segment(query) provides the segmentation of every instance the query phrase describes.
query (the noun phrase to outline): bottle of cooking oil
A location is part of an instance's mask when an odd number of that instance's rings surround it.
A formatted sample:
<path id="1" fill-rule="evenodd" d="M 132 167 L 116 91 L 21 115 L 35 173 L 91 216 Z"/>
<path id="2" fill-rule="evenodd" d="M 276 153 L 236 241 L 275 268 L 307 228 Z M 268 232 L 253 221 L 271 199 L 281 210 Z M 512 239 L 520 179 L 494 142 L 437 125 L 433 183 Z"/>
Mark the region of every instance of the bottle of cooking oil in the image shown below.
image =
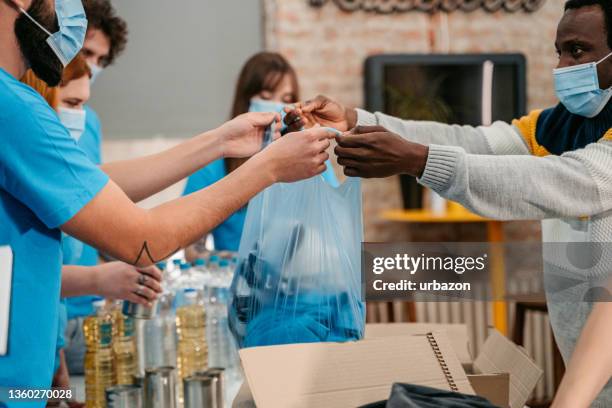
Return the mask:
<path id="1" fill-rule="evenodd" d="M 122 302 L 115 302 L 112 313 L 113 319 L 113 338 L 112 345 L 116 385 L 132 385 L 134 382 L 134 377 L 136 373 L 136 353 L 134 337 L 134 321 L 132 317 L 126 316 L 122 313 Z"/>
<path id="2" fill-rule="evenodd" d="M 86 344 L 86 351 L 84 364 L 85 374 L 86 404 L 87 408 L 106 408 L 105 393 L 106 388 L 111 387 L 114 383 L 113 357 L 112 354 L 112 316 L 104 301 L 94 303 L 95 313 L 84 320 L 84 333 Z"/>
<path id="3" fill-rule="evenodd" d="M 204 307 L 202 291 L 189 288 L 182 291 L 176 313 L 176 325 L 178 341 L 177 365 L 181 385 L 183 379 L 189 376 L 206 369 L 208 362 L 208 351 L 205 332 L 206 318 Z M 182 401 L 182 392 L 179 391 L 179 401 Z"/>

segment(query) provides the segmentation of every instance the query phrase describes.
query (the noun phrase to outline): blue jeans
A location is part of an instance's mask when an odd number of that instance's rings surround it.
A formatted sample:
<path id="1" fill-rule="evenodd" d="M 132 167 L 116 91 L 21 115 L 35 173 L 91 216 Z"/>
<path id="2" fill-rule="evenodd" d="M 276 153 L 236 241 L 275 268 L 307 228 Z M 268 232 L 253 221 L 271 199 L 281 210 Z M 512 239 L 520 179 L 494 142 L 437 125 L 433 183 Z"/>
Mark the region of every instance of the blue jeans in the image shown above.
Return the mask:
<path id="1" fill-rule="evenodd" d="M 85 339 L 83 329 L 84 318 L 81 317 L 68 320 L 65 333 L 65 345 L 64 349 L 68 371 L 72 375 L 84 375 L 84 358 L 86 350 Z"/>

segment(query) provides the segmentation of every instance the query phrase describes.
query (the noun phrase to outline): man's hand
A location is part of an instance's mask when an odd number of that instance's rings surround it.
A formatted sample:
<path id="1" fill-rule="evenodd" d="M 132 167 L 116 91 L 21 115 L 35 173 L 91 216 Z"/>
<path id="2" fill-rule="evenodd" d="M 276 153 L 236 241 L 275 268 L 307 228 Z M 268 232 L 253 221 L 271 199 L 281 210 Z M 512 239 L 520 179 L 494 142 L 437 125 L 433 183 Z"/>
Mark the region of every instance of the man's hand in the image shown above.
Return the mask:
<path id="1" fill-rule="evenodd" d="M 326 168 L 325 162 L 330 158 L 326 151 L 330 144 L 330 140 L 334 137 L 335 133 L 320 127 L 289 134 L 271 144 L 253 159 L 261 160 L 262 165 L 267 167 L 273 175 L 273 179 L 277 182 L 292 182 L 313 177 L 324 172 Z"/>
<path id="2" fill-rule="evenodd" d="M 425 168 L 429 150 L 427 146 L 410 142 L 380 126 L 359 126 L 349 133 L 336 137 L 338 145 L 335 149 L 339 164 L 343 166 L 345 175 L 352 177 L 373 178 L 381 178 L 399 174 L 407 174 L 417 177 L 421 176 Z"/>
<path id="3" fill-rule="evenodd" d="M 252 112 L 240 115 L 219 127 L 221 141 L 222 157 L 237 158 L 242 158 L 249 157 L 260 151 L 262 147 L 264 135 L 270 125 L 275 122 L 273 141 L 280 137 L 281 120 L 279 113 L 260 113 Z"/>
<path id="4" fill-rule="evenodd" d="M 357 120 L 357 114 L 355 110 L 346 108 L 341 104 L 326 97 L 320 95 L 313 99 L 305 102 L 300 102 L 286 108 L 287 115 L 284 121 L 288 126 L 290 131 L 296 131 L 304 127 L 309 128 L 318 124 L 324 127 L 331 127 L 341 131 L 346 131 L 355 127 Z"/>
<path id="5" fill-rule="evenodd" d="M 96 266 L 97 294 L 106 298 L 125 300 L 151 307 L 152 302 L 157 299 L 158 295 L 162 292 L 161 283 L 162 276 L 160 270 L 153 266 L 145 268 L 139 268 L 120 262 L 112 262 Z"/>

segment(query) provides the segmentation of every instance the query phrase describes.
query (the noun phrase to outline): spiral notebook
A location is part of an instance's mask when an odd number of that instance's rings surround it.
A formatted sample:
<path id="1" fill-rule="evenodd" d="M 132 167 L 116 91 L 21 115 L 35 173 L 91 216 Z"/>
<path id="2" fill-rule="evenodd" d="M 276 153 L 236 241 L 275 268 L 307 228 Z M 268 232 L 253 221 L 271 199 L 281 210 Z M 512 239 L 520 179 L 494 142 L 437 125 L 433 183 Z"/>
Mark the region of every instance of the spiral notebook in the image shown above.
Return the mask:
<path id="1" fill-rule="evenodd" d="M 253 402 L 259 407 L 272 408 L 328 407 L 333 408 L 352 407 L 387 399 L 390 393 L 392 384 L 396 382 L 410 383 L 469 394 L 474 392 L 446 334 L 441 331 L 419 335 L 378 338 L 346 343 L 321 343 L 260 347 L 240 350 L 240 354 Z"/>

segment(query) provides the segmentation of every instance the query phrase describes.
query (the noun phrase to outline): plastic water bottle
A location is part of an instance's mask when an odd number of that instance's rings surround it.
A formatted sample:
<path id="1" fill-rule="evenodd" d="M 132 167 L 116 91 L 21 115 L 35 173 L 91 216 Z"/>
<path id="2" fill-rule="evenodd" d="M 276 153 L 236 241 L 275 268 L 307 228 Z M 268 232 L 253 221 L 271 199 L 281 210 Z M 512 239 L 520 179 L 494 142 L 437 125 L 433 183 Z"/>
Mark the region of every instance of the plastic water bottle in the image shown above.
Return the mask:
<path id="1" fill-rule="evenodd" d="M 198 291 L 193 289 L 185 289 L 181 297 L 181 302 L 177 308 L 176 317 L 176 328 L 178 340 L 178 353 L 177 365 L 180 384 L 182 384 L 183 379 L 196 373 L 205 370 L 208 364 L 208 350 L 206 338 L 206 314 L 204 308 L 202 291 Z M 183 400 L 182 387 L 179 387 L 179 405 Z"/>
<path id="2" fill-rule="evenodd" d="M 209 349 L 209 367 L 221 367 L 225 369 L 226 392 L 225 401 L 233 401 L 242 383 L 242 378 L 237 345 L 229 329 L 228 315 L 229 289 L 232 278 L 228 278 L 233 272 L 231 262 L 227 260 L 220 260 L 216 276 L 212 278 L 206 305 L 207 315 L 207 337 Z"/>
<path id="3" fill-rule="evenodd" d="M 210 296 L 206 305 L 207 311 L 207 337 L 209 349 L 209 366 L 227 368 L 228 364 L 227 357 L 228 357 L 225 348 L 226 338 L 224 326 L 227 326 L 227 319 L 226 317 L 227 309 L 224 303 L 224 298 L 223 288 L 217 287 L 210 288 Z"/>
<path id="4" fill-rule="evenodd" d="M 233 276 L 233 270 L 231 266 L 231 260 L 224 259 L 219 262 L 219 273 L 220 285 L 218 286 L 224 287 L 228 287 L 231 285 L 231 281 Z"/>
<path id="5" fill-rule="evenodd" d="M 134 376 L 136 373 L 136 352 L 134 338 L 134 318 L 126 316 L 122 313 L 122 301 L 114 303 L 112 312 L 113 322 L 113 338 L 112 345 L 115 371 L 116 385 L 130 385 L 134 383 Z"/>
<path id="6" fill-rule="evenodd" d="M 173 306 L 175 294 L 164 287 L 164 291 L 159 298 L 157 304 L 157 314 L 151 319 L 145 322 L 146 343 L 146 359 L 145 364 L 146 368 L 152 368 L 170 366 L 175 367 L 177 362 L 176 347 L 176 315 Z"/>
<path id="7" fill-rule="evenodd" d="M 194 275 L 196 275 L 198 280 L 205 286 L 207 285 L 210 279 L 211 275 L 209 270 L 207 266 L 206 260 L 199 258 L 194 261 L 194 265 L 192 269 Z"/>
<path id="8" fill-rule="evenodd" d="M 93 315 L 87 317 L 84 322 L 84 333 L 86 345 L 86 351 L 84 364 L 85 372 L 86 408 L 106 408 L 105 389 L 114 385 L 114 377 L 112 347 L 112 334 L 113 332 L 111 311 L 107 309 L 104 301 L 98 301 L 93 303 L 95 311 Z"/>
<path id="9" fill-rule="evenodd" d="M 176 281 L 171 279 L 169 275 L 175 266 L 175 262 L 161 262 L 156 265 L 162 272 L 163 278 L 161 284 L 162 288 L 162 292 L 158 299 L 156 306 L 156 314 L 150 319 L 143 322 L 144 326 L 144 337 L 145 355 L 144 368 L 153 368 L 169 366 L 176 367 L 176 331 L 174 302 L 176 287 Z"/>
<path id="10" fill-rule="evenodd" d="M 219 266 L 219 256 L 217 255 L 211 255 L 209 258 L 208 268 L 214 275 L 214 272 L 218 270 Z"/>

